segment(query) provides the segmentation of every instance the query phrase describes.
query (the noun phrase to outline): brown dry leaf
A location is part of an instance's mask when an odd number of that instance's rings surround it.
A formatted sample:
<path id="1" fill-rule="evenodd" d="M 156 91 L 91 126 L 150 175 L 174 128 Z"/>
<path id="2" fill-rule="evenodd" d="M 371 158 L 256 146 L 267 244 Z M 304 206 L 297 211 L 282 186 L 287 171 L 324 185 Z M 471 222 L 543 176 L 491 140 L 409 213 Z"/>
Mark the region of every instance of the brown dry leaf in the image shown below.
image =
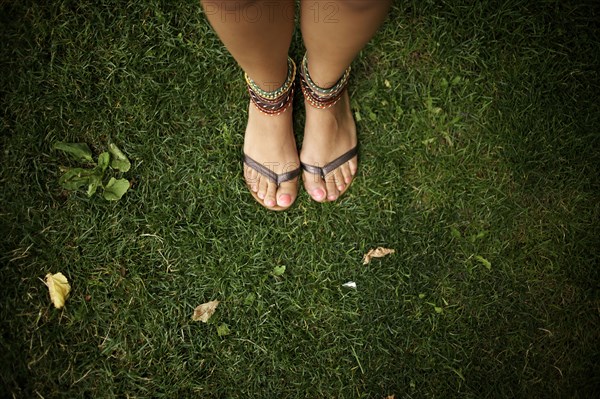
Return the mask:
<path id="1" fill-rule="evenodd" d="M 206 323 L 214 313 L 220 301 L 216 300 L 199 305 L 195 308 L 194 313 L 191 320 L 197 321 L 201 321 Z"/>
<path id="2" fill-rule="evenodd" d="M 364 255 L 363 261 L 363 265 L 369 264 L 372 258 L 380 258 L 390 254 L 392 254 L 396 251 L 394 249 L 390 249 L 381 247 L 377 247 L 379 248 L 369 250 L 368 253 Z"/>
<path id="3" fill-rule="evenodd" d="M 387 399 L 395 399 L 395 394 L 391 395 L 390 395 L 385 398 Z"/>
<path id="4" fill-rule="evenodd" d="M 50 298 L 55 307 L 55 308 L 59 309 L 63 307 L 71 289 L 67 279 L 61 272 L 54 274 L 48 273 L 45 277 L 45 282 L 49 290 Z"/>

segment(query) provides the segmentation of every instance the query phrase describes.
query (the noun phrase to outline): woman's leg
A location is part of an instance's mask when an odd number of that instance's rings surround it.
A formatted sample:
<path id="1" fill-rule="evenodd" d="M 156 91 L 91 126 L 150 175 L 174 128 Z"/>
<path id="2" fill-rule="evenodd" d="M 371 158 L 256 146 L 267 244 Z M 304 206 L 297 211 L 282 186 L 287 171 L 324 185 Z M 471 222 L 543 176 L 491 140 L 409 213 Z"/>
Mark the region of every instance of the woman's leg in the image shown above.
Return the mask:
<path id="1" fill-rule="evenodd" d="M 294 28 L 294 0 L 278 1 L 244 0 L 201 0 L 206 16 L 217 34 L 239 65 L 260 88 L 266 91 L 274 90 L 283 84 L 287 75 L 287 58 Z M 292 112 L 290 107 L 282 114 L 275 116 L 268 116 L 260 113 L 252 103 L 249 108 L 248 121 L 244 143 L 244 152 L 276 173 L 288 172 L 298 167 L 299 163 L 292 126 Z M 292 204 L 297 194 L 297 179 L 283 183 L 279 186 L 246 165 L 244 165 L 244 175 L 249 188 L 254 191 L 267 207 L 285 208 Z"/>
<path id="2" fill-rule="evenodd" d="M 301 0 L 301 25 L 302 35 L 307 52 L 308 68 L 312 80 L 319 86 L 325 88 L 333 86 L 342 75 L 344 71 L 376 32 L 384 20 L 390 8 L 391 0 Z M 357 142 L 355 123 L 351 113 L 348 95 L 346 91 L 340 101 L 330 108 L 318 109 L 306 104 L 306 119 L 304 139 L 300 159 L 305 163 L 322 167 L 354 147 Z M 357 168 L 357 158 L 355 157 L 330 173 L 324 181 L 319 176 L 304 172 L 304 182 L 305 188 L 312 198 L 318 201 L 336 200 L 352 180 Z"/>

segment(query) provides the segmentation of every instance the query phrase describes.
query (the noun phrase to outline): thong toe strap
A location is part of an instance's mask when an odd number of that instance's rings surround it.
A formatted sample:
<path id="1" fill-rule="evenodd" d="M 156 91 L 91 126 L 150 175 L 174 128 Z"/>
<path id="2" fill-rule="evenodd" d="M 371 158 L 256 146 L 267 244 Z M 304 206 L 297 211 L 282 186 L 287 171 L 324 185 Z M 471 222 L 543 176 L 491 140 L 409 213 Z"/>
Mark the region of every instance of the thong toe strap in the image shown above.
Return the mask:
<path id="1" fill-rule="evenodd" d="M 356 146 L 350 150 L 342 155 L 331 162 L 322 167 L 307 164 L 301 162 L 302 169 L 312 174 L 318 175 L 325 180 L 325 176 L 343 164 L 351 159 L 358 154 L 358 146 Z"/>
<path id="2" fill-rule="evenodd" d="M 260 174 L 266 177 L 273 182 L 278 186 L 282 183 L 289 181 L 295 178 L 300 175 L 301 169 L 300 167 L 291 171 L 279 174 L 276 173 L 262 164 L 256 161 L 250 157 L 246 154 L 244 154 L 244 161 L 249 167 L 253 169 Z"/>

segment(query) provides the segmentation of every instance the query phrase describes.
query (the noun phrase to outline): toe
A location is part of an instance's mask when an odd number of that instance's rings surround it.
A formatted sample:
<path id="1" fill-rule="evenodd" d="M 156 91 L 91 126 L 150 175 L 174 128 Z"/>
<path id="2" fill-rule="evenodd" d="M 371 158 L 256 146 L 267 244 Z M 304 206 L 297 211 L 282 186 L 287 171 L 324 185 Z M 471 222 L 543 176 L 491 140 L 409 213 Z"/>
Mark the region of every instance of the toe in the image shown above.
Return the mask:
<path id="1" fill-rule="evenodd" d="M 347 163 L 349 167 L 351 175 L 353 176 L 356 175 L 358 167 L 358 161 L 357 157 L 355 157 L 352 159 Z"/>
<path id="2" fill-rule="evenodd" d="M 327 198 L 329 201 L 333 201 L 337 199 L 339 195 L 339 191 L 337 187 L 336 181 L 334 175 L 334 171 L 326 176 L 325 181 L 326 188 L 327 192 Z"/>
<path id="3" fill-rule="evenodd" d="M 269 180 L 265 177 L 261 175 L 259 175 L 258 180 L 257 187 L 258 185 L 257 195 L 260 199 L 264 200 L 266 196 L 268 187 Z"/>
<path id="4" fill-rule="evenodd" d="M 255 170 L 244 164 L 244 178 L 249 189 L 254 192 L 257 192 L 258 188 L 258 174 Z"/>
<path id="5" fill-rule="evenodd" d="M 276 201 L 278 206 L 285 208 L 289 207 L 294 201 L 296 197 L 297 193 L 297 179 L 293 179 L 295 180 L 282 183 L 277 190 L 276 195 Z"/>
<path id="6" fill-rule="evenodd" d="M 267 188 L 265 196 L 263 202 L 265 206 L 270 207 L 274 207 L 276 204 L 277 185 L 273 182 L 269 181 L 267 185 Z"/>
<path id="7" fill-rule="evenodd" d="M 317 175 L 305 172 L 303 176 L 304 185 L 305 189 L 310 196 L 317 202 L 321 202 L 325 200 L 327 191 L 326 190 L 325 184 L 321 178 Z"/>
<path id="8" fill-rule="evenodd" d="M 333 173 L 333 175 L 336 185 L 337 188 L 340 193 L 343 192 L 346 187 L 346 185 L 343 174 L 341 168 L 337 168 Z"/>
<path id="9" fill-rule="evenodd" d="M 353 175 L 351 171 L 349 163 L 347 162 L 339 168 L 343 177 L 343 180 L 347 186 L 352 181 L 353 177 Z"/>

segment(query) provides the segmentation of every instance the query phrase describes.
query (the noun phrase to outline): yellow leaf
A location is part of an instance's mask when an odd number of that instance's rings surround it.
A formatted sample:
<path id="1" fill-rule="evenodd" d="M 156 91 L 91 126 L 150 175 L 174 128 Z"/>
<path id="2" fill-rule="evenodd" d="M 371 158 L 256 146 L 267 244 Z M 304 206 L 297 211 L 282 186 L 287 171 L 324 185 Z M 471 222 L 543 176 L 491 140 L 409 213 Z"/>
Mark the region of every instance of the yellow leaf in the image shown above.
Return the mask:
<path id="1" fill-rule="evenodd" d="M 54 274 L 48 273 L 45 278 L 45 282 L 49 290 L 50 298 L 55 307 L 55 308 L 59 309 L 63 307 L 71 289 L 67 279 L 61 272 Z"/>
<path id="2" fill-rule="evenodd" d="M 390 254 L 394 254 L 395 250 L 381 247 L 377 247 L 379 248 L 369 250 L 367 254 L 364 255 L 363 261 L 363 265 L 369 264 L 372 258 L 380 258 Z"/>
<path id="3" fill-rule="evenodd" d="M 206 323 L 214 313 L 217 307 L 220 302 L 218 300 L 214 300 L 200 305 L 196 307 L 192 316 L 192 320 L 197 321 L 201 321 Z"/>

